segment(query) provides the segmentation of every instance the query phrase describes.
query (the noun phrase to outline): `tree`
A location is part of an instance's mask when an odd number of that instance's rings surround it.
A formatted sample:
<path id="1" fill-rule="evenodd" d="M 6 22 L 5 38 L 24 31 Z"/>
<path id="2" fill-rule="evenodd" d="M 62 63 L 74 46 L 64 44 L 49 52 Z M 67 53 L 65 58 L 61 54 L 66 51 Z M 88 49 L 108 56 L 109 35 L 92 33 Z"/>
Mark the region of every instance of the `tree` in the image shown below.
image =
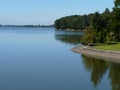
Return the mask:
<path id="1" fill-rule="evenodd" d="M 56 20 L 54 25 L 56 29 L 60 29 L 60 20 Z"/>
<path id="2" fill-rule="evenodd" d="M 110 16 L 111 14 L 108 8 L 106 8 L 106 10 L 101 14 L 98 12 L 96 12 L 93 16 L 92 21 L 91 19 L 91 24 L 93 27 L 95 31 L 94 30 L 96 38 L 96 42 L 103 43 L 110 43 L 111 41 L 111 29 Z"/>
<path id="3" fill-rule="evenodd" d="M 112 14 L 108 8 L 106 8 L 102 15 L 103 21 L 104 21 L 104 25 L 103 30 L 105 38 L 104 39 L 105 43 L 111 43 L 113 39 L 112 32 L 111 34 L 112 30 L 111 27 L 112 23 L 111 25 L 112 18 L 111 20 L 111 14 Z"/>
<path id="4" fill-rule="evenodd" d="M 113 3 L 115 4 L 115 8 L 120 8 L 120 0 L 117 0 Z"/>
<path id="5" fill-rule="evenodd" d="M 87 44 L 92 43 L 96 43 L 96 39 L 94 29 L 92 26 L 90 26 L 85 29 L 85 33 L 82 38 L 82 43 L 86 43 Z"/>
<path id="6" fill-rule="evenodd" d="M 95 34 L 96 40 L 96 42 L 104 43 L 105 39 L 104 41 L 105 35 L 104 30 L 106 23 L 104 19 L 101 14 L 98 13 L 100 12 L 96 12 L 93 16 L 93 17 L 91 21 L 91 25 L 93 26 Z"/>
<path id="7" fill-rule="evenodd" d="M 115 6 L 113 9 L 112 20 L 113 18 L 112 25 L 114 35 L 114 39 L 117 41 L 120 41 L 120 0 L 117 0 L 114 2 Z"/>

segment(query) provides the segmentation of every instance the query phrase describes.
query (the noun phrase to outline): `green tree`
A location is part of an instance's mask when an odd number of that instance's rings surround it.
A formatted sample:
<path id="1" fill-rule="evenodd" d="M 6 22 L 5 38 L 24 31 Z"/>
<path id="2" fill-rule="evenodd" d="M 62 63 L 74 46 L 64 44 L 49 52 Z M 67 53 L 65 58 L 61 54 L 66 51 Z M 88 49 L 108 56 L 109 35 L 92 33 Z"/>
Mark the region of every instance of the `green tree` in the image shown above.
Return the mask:
<path id="1" fill-rule="evenodd" d="M 60 29 L 60 20 L 56 20 L 54 25 L 56 29 Z"/>
<path id="2" fill-rule="evenodd" d="M 91 23 L 91 27 L 92 25 L 95 31 L 93 32 L 95 32 L 96 42 L 103 43 L 107 43 L 105 42 L 109 43 L 111 41 L 110 37 L 111 39 L 110 34 L 111 36 L 110 27 L 110 13 L 109 9 L 107 9 L 101 14 L 98 12 L 95 13 L 92 18 Z"/>
<path id="3" fill-rule="evenodd" d="M 96 39 L 94 29 L 92 26 L 90 26 L 85 29 L 85 33 L 82 38 L 82 43 L 87 43 L 85 44 L 94 43 L 96 42 Z"/>
<path id="4" fill-rule="evenodd" d="M 113 10 L 112 19 L 113 17 L 112 25 L 113 29 L 114 37 L 116 41 L 120 41 L 120 0 L 117 0 L 114 2 L 115 6 L 113 9 Z"/>
<path id="5" fill-rule="evenodd" d="M 111 31 L 112 33 L 111 24 L 112 26 L 111 21 L 112 21 L 111 18 L 111 13 L 109 9 L 107 8 L 106 8 L 102 15 L 102 16 L 104 23 L 103 32 L 105 33 L 103 33 L 105 37 L 104 38 L 104 43 L 111 43 L 113 39 L 111 38 L 113 38 L 112 35 Z"/>

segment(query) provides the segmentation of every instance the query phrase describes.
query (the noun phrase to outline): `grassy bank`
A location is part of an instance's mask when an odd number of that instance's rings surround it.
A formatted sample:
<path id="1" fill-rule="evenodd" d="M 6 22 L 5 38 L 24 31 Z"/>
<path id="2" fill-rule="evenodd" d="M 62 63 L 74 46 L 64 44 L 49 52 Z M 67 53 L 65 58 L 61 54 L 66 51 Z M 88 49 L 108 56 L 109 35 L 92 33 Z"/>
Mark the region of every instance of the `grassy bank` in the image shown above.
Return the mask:
<path id="1" fill-rule="evenodd" d="M 105 50 L 116 51 L 120 51 L 120 43 L 116 43 L 112 44 L 101 44 L 96 46 L 96 49 Z"/>

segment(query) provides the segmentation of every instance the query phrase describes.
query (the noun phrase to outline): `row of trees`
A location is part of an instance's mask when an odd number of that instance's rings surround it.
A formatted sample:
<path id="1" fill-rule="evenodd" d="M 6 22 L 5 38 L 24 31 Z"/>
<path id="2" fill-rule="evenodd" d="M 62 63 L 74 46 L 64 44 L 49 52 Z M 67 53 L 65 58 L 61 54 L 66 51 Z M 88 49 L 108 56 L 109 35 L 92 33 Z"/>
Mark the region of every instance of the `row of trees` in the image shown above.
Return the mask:
<path id="1" fill-rule="evenodd" d="M 112 41 L 120 41 L 120 0 L 115 0 L 114 5 L 115 3 L 115 8 L 114 6 L 112 13 L 108 8 L 102 13 L 96 12 L 92 14 L 86 15 L 82 15 L 78 16 L 78 15 L 73 16 L 69 16 L 61 18 L 55 21 L 55 28 L 60 29 L 75 29 L 80 30 L 85 29 L 85 33 L 82 39 L 82 42 L 85 43 L 110 43 Z"/>
<path id="2" fill-rule="evenodd" d="M 112 12 L 109 11 L 109 9 L 107 9 L 101 14 L 98 12 L 94 13 L 93 17 L 91 19 L 90 25 L 87 27 L 86 28 L 85 35 L 83 37 L 82 42 L 87 43 L 99 43 L 97 42 L 102 43 L 110 43 L 112 40 L 113 33 L 112 30 L 112 17 L 111 19 L 112 15 Z"/>
<path id="3" fill-rule="evenodd" d="M 84 35 L 82 40 L 83 40 L 84 43 L 99 43 L 97 42 L 102 43 L 111 43 L 113 41 L 120 41 L 120 0 L 117 0 L 114 2 L 115 6 L 116 7 L 114 7 L 112 12 L 109 11 L 109 9 L 107 9 L 101 14 L 100 14 L 97 12 L 94 14 L 91 20 L 91 22 L 90 27 L 89 25 L 86 29 L 85 35 Z"/>
<path id="4" fill-rule="evenodd" d="M 92 16 L 92 14 L 88 14 L 90 15 L 76 15 L 63 17 L 55 21 L 55 28 L 58 29 L 70 29 L 79 30 L 86 29 L 84 28 L 90 25 L 90 20 Z"/>

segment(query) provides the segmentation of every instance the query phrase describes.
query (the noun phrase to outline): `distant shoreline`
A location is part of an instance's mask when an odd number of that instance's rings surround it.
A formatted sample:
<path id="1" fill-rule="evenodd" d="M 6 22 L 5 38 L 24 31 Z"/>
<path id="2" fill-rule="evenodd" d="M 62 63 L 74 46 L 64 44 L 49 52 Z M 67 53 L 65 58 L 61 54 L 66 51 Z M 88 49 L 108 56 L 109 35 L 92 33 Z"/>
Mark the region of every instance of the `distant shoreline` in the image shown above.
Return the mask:
<path id="1" fill-rule="evenodd" d="M 33 28 L 31 27 L 36 28 L 54 28 L 54 25 L 0 25 L 0 27 L 30 27 Z"/>
<path id="2" fill-rule="evenodd" d="M 95 49 L 91 48 L 90 48 L 87 46 L 78 46 L 71 49 L 73 52 L 74 52 L 86 55 L 90 55 L 89 56 L 103 59 L 106 59 L 113 62 L 120 62 L 120 52 L 118 51 L 119 52 L 115 51 L 112 51 L 100 50 Z"/>

